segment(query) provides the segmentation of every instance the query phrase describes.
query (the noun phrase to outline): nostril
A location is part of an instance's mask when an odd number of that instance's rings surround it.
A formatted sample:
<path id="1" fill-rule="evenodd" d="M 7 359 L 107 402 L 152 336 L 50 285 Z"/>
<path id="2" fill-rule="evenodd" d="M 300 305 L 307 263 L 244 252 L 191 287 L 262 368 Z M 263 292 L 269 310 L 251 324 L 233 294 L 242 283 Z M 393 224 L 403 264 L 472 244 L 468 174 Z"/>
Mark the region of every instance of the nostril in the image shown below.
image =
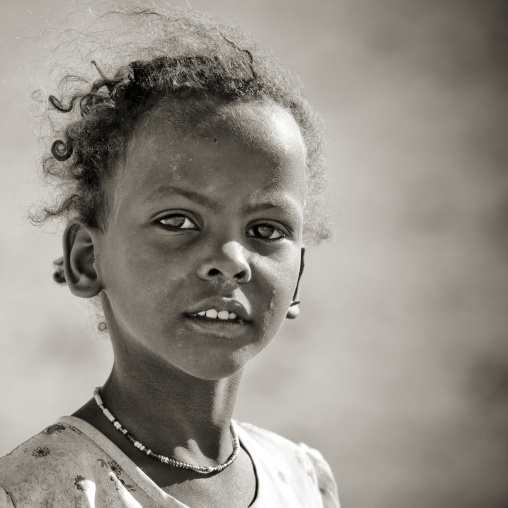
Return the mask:
<path id="1" fill-rule="evenodd" d="M 209 270 L 208 275 L 211 276 L 216 276 L 220 274 L 221 273 L 220 270 L 216 269 L 217 268 L 213 268 Z"/>
<path id="2" fill-rule="evenodd" d="M 241 271 L 235 275 L 235 278 L 239 280 L 242 280 L 246 278 L 246 271 Z"/>

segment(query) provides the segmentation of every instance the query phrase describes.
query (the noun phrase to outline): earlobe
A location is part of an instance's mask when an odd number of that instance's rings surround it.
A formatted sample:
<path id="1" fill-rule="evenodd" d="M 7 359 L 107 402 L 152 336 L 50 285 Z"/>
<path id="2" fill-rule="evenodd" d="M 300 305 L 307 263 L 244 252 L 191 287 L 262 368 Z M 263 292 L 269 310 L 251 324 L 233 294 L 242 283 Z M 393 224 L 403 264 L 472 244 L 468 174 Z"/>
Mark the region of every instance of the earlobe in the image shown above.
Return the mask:
<path id="1" fill-rule="evenodd" d="M 64 266 L 65 278 L 70 289 L 73 294 L 82 298 L 90 298 L 99 294 L 102 288 L 99 278 L 94 265 L 95 258 L 94 249 L 94 240 L 91 228 L 86 228 L 74 220 L 68 224 L 63 235 Z"/>
<path id="2" fill-rule="evenodd" d="M 296 287 L 295 292 L 293 296 L 293 301 L 288 310 L 286 317 L 288 319 L 296 319 L 300 314 L 300 310 L 299 306 L 300 302 L 298 298 L 299 294 L 299 286 L 300 282 L 304 269 L 304 264 L 305 248 L 301 248 L 301 257 L 300 268 Z"/>

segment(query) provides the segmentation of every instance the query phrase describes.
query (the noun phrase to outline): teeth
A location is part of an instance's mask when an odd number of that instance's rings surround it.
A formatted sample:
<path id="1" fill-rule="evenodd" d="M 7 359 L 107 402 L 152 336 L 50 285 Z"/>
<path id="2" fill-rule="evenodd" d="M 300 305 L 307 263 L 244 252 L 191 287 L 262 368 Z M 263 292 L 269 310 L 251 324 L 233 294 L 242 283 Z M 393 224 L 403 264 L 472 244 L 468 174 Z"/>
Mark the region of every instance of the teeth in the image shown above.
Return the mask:
<path id="1" fill-rule="evenodd" d="M 215 309 L 209 309 L 209 310 L 198 312 L 196 315 L 213 319 L 217 319 L 218 318 L 222 320 L 232 320 L 237 319 L 237 315 L 233 312 L 229 313 L 228 311 L 224 310 L 220 311 L 220 312 Z"/>

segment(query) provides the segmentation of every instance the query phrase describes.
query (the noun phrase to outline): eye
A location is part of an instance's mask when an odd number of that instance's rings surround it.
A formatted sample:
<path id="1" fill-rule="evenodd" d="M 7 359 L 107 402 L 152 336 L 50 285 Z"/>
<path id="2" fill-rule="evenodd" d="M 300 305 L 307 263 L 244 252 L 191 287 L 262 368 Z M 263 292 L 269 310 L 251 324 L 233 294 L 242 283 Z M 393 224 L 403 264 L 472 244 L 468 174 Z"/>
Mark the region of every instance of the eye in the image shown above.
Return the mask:
<path id="1" fill-rule="evenodd" d="M 186 216 L 181 214 L 173 214 L 158 220 L 159 223 L 166 227 L 171 229 L 182 230 L 194 230 L 198 229 L 196 225 Z"/>
<path id="2" fill-rule="evenodd" d="M 248 229 L 247 234 L 248 236 L 262 239 L 267 240 L 277 240 L 286 237 L 286 235 L 273 225 L 269 224 L 258 224 Z"/>

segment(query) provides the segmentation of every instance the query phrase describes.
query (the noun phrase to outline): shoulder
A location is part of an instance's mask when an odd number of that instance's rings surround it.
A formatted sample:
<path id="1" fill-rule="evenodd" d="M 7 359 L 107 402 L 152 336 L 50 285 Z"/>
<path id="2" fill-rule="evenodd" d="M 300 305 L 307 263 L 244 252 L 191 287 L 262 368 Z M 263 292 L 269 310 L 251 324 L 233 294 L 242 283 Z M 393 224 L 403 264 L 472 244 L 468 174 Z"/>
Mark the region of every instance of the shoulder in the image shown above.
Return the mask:
<path id="1" fill-rule="evenodd" d="M 9 507 L 10 498 L 14 501 L 15 506 L 31 506 L 32 501 L 46 499 L 55 505 L 68 503 L 83 490 L 80 482 L 93 464 L 95 453 L 95 444 L 91 441 L 76 428 L 66 423 L 57 422 L 31 438 L 0 459 L 0 508 Z"/>
<path id="2" fill-rule="evenodd" d="M 311 448 L 304 443 L 300 443 L 300 449 L 304 452 L 311 462 L 315 471 L 317 481 L 323 500 L 324 508 L 330 508 L 335 507 L 340 508 L 340 504 L 338 496 L 338 490 L 336 482 L 331 469 L 328 463 L 317 449 Z"/>
<path id="3" fill-rule="evenodd" d="M 286 461 L 296 459 L 296 463 L 300 465 L 302 470 L 306 472 L 313 480 L 319 489 L 323 502 L 324 508 L 340 508 L 337 487 L 333 474 L 329 465 L 320 452 L 316 449 L 310 447 L 303 443 L 297 444 L 286 438 L 275 433 L 248 423 L 237 423 L 243 433 L 247 433 L 249 437 L 267 451 L 276 463 L 283 457 Z"/>
<path id="4" fill-rule="evenodd" d="M 0 459 L 0 481 L 13 476 L 26 479 L 35 471 L 41 469 L 52 469 L 63 462 L 70 463 L 80 462 L 84 451 L 83 446 L 87 440 L 78 429 L 68 424 L 58 422 L 49 426 L 39 433 L 20 445 L 11 452 Z"/>
<path id="5" fill-rule="evenodd" d="M 261 428 L 249 423 L 241 422 L 237 422 L 237 426 L 241 429 L 242 433 L 248 434 L 249 438 L 261 445 L 265 448 L 269 448 L 271 452 L 284 454 L 291 453 L 301 453 L 300 446 L 286 438 L 274 432 Z"/>

